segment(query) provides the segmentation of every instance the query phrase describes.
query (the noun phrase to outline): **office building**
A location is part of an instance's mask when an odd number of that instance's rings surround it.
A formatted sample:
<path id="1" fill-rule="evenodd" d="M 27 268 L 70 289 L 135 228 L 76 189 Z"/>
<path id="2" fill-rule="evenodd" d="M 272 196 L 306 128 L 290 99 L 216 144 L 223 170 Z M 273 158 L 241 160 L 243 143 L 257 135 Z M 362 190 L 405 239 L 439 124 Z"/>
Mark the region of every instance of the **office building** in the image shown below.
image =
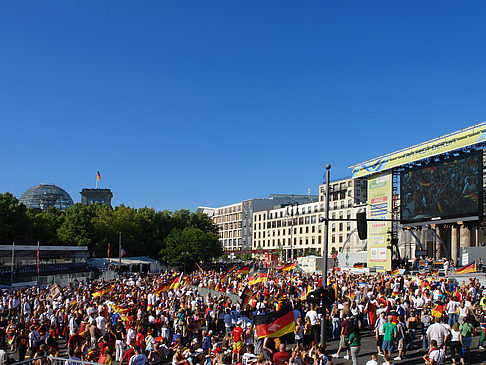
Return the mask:
<path id="1" fill-rule="evenodd" d="M 312 195 L 298 195 L 272 194 L 267 198 L 257 198 L 245 200 L 241 202 L 228 205 L 216 208 L 200 207 L 196 211 L 204 212 L 210 216 L 212 215 L 213 223 L 218 226 L 220 239 L 223 244 L 224 251 L 231 251 L 248 250 L 252 249 L 253 233 L 253 219 L 254 213 L 264 210 L 268 210 L 273 208 L 293 204 L 300 204 L 318 201 L 318 196 Z"/>
<path id="2" fill-rule="evenodd" d="M 325 183 L 319 187 L 319 201 L 314 203 L 296 204 L 290 204 L 266 210 L 261 210 L 254 213 L 253 218 L 253 233 L 252 248 L 256 250 L 260 249 L 267 250 L 276 250 L 282 259 L 288 259 L 310 254 L 322 255 L 324 240 L 325 194 Z M 359 240 L 356 229 L 356 222 L 346 219 L 355 219 L 358 211 L 366 208 L 367 194 L 367 179 L 348 179 L 336 180 L 330 184 L 330 199 L 328 245 L 328 252 L 331 257 L 332 253 L 359 251 L 364 249 L 366 242 Z"/>

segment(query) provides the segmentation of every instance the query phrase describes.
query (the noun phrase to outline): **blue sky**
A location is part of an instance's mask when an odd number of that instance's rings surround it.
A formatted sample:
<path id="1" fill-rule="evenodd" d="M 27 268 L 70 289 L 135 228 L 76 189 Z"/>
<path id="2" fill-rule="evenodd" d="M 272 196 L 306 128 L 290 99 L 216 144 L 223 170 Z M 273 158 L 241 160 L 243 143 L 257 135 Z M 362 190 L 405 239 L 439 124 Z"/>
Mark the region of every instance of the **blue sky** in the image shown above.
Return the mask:
<path id="1" fill-rule="evenodd" d="M 309 186 L 314 194 L 322 180 L 325 163 L 332 163 L 332 177 L 350 176 L 348 166 L 485 120 L 486 98 L 484 2 L 480 1 L 370 1 L 63 1 L 5 1 L 0 4 L 0 104 L 2 169 L 0 191 L 10 191 L 19 197 L 27 188 L 46 181 L 61 186 L 78 202 L 82 187 L 94 187 L 97 169 L 102 173 L 101 186 L 113 189 L 115 204 L 161 209 L 195 209 L 198 205 L 217 206 L 274 193 L 306 193 Z"/>

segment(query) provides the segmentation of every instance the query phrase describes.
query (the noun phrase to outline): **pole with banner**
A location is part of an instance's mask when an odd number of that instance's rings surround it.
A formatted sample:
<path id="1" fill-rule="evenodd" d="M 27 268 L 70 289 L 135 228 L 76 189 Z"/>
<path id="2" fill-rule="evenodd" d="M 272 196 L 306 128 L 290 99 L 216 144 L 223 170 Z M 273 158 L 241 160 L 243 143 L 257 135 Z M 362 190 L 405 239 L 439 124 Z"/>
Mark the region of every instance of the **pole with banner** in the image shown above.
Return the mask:
<path id="1" fill-rule="evenodd" d="M 121 266 L 122 250 L 121 242 L 122 236 L 122 234 L 123 233 L 119 232 L 119 275 L 121 271 Z"/>
<path id="2" fill-rule="evenodd" d="M 38 240 L 37 245 L 36 261 L 37 265 L 37 281 L 39 281 L 40 271 L 40 243 Z"/>
<path id="3" fill-rule="evenodd" d="M 327 163 L 326 168 L 327 171 L 326 176 L 326 184 L 325 207 L 324 232 L 323 242 L 324 244 L 322 253 L 323 255 L 322 283 L 321 284 L 324 290 L 327 286 L 327 269 L 328 247 L 328 238 L 329 216 L 329 205 L 330 183 L 330 173 L 331 165 Z M 324 300 L 322 300 L 322 309 L 321 332 L 321 336 L 320 341 L 323 348 L 325 348 L 326 342 L 326 308 L 324 304 Z"/>
<path id="4" fill-rule="evenodd" d="M 15 242 L 13 242 L 12 247 L 11 264 L 11 286 L 13 287 L 14 268 L 14 264 L 15 246 Z"/>

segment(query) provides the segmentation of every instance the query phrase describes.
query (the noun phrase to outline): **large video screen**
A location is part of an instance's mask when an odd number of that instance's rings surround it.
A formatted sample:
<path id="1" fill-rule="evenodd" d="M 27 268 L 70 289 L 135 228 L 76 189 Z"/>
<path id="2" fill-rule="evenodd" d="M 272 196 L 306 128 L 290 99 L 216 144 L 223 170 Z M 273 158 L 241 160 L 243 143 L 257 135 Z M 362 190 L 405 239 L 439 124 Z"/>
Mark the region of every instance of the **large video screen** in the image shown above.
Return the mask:
<path id="1" fill-rule="evenodd" d="M 482 215 L 482 153 L 478 152 L 460 157 L 452 157 L 447 160 L 408 170 L 403 171 L 400 176 L 401 208 L 401 224 L 430 221 L 437 221 L 448 219 Z"/>

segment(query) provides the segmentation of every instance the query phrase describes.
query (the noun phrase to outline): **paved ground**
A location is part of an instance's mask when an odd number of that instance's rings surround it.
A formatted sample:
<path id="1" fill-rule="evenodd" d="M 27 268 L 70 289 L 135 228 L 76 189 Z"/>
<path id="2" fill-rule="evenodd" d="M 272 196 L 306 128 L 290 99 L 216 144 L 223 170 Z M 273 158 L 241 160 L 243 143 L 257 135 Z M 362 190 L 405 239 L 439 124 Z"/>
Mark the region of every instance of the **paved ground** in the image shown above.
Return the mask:
<path id="1" fill-rule="evenodd" d="M 371 355 L 377 353 L 376 340 L 374 336 L 370 336 L 368 332 L 364 331 L 362 334 L 362 344 L 359 356 L 359 364 L 365 364 L 370 359 Z M 421 339 L 420 341 L 420 348 L 413 351 L 408 351 L 406 357 L 400 361 L 393 361 L 394 365 L 407 364 L 424 364 L 423 356 L 427 352 L 421 348 Z M 486 350 L 478 350 L 479 335 L 473 339 L 473 349 L 471 353 L 471 359 L 470 364 L 481 364 L 482 361 L 486 361 Z M 344 360 L 343 357 L 346 353 L 342 351 L 338 359 L 333 359 L 333 364 L 351 364 L 351 360 Z M 338 341 L 332 341 L 328 343 L 329 354 L 333 354 L 336 353 L 338 346 Z M 379 356 L 378 360 L 379 364 L 383 362 L 383 358 Z M 397 356 L 399 352 L 395 351 L 393 353 L 393 358 Z M 452 363 L 449 357 L 445 363 Z M 416 346 L 419 345 L 419 338 L 417 338 Z M 446 355 L 450 355 L 449 351 Z"/>

